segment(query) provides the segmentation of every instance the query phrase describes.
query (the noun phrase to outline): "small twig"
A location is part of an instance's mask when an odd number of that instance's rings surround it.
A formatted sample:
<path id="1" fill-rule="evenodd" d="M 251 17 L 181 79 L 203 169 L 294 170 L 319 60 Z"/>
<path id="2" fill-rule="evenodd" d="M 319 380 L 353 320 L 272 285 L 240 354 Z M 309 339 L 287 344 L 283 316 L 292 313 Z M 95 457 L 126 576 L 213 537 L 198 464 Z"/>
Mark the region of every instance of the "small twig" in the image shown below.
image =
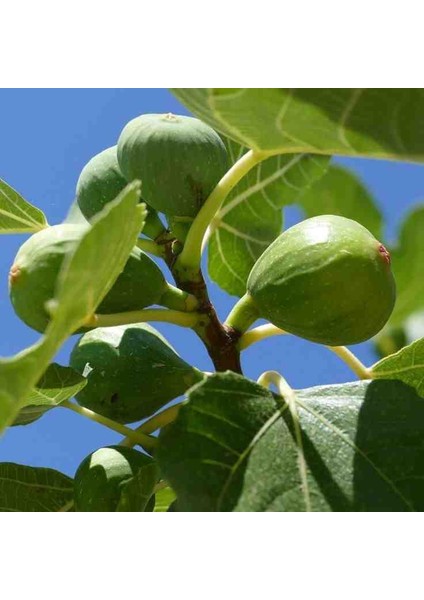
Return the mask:
<path id="1" fill-rule="evenodd" d="M 154 432 L 175 420 L 181 407 L 182 403 L 179 403 L 166 409 L 147 420 L 136 429 L 135 432 L 147 435 Z M 120 443 L 121 446 L 132 447 L 134 444 L 133 438 L 129 437 L 125 437 Z"/>
<path id="2" fill-rule="evenodd" d="M 350 350 L 343 346 L 324 346 L 329 350 L 333 352 L 361 379 L 372 379 L 372 371 L 365 366 Z M 251 345 L 272 336 L 289 334 L 289 333 L 270 324 L 266 324 L 248 331 L 240 338 L 238 346 L 240 350 L 244 350 Z"/>
<path id="3" fill-rule="evenodd" d="M 131 311 L 122 313 L 106 314 L 95 314 L 84 324 L 89 327 L 106 327 L 123 325 L 127 324 L 153 321 L 160 322 L 165 322 L 170 323 L 184 327 L 192 328 L 196 325 L 200 317 L 197 312 L 185 312 L 173 310 L 159 309 L 145 309 L 138 311 Z"/>
<path id="4" fill-rule="evenodd" d="M 157 439 L 144 433 L 133 430 L 115 421 L 84 407 L 82 407 L 67 400 L 58 405 L 67 408 L 80 415 L 111 429 L 132 440 L 134 446 L 137 444 L 149 450 L 150 450 L 157 446 Z"/>

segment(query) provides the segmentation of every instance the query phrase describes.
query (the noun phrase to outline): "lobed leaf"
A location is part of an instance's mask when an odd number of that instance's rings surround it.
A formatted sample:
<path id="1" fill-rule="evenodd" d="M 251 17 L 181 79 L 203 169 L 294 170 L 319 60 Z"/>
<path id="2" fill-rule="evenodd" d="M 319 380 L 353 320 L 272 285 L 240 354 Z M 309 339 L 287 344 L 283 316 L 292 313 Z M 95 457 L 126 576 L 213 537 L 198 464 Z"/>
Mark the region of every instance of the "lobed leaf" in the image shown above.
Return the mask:
<path id="1" fill-rule="evenodd" d="M 307 190 L 299 199 L 299 203 L 307 218 L 327 214 L 338 215 L 355 220 L 368 229 L 379 241 L 382 236 L 382 215 L 375 203 L 374 198 L 357 176 L 346 168 L 333 164 L 328 168 L 326 173 Z"/>
<path id="2" fill-rule="evenodd" d="M 36 232 L 48 226 L 46 218 L 42 211 L 28 202 L 15 190 L 4 181 L 0 179 L 0 233 L 29 233 Z"/>
<path id="3" fill-rule="evenodd" d="M 23 408 L 19 412 L 12 425 L 25 425 L 33 422 L 39 418 L 47 411 L 57 406 L 65 400 L 70 399 L 83 388 L 87 384 L 87 380 L 71 368 L 52 363 L 47 369 L 35 387 L 30 393 Z"/>
<path id="4" fill-rule="evenodd" d="M 27 466 L 11 463 L 0 463 L 0 512 L 64 512 L 72 509 L 73 499 L 73 481 L 65 475 L 53 469 Z"/>
<path id="5" fill-rule="evenodd" d="M 316 387 L 296 392 L 294 411 L 288 409 L 282 398 L 274 395 L 260 385 L 230 372 L 211 376 L 190 390 L 188 402 L 181 409 L 176 421 L 162 431 L 157 455 L 163 475 L 177 493 L 179 511 L 418 511 L 424 510 L 424 402 L 410 387 L 399 381 L 365 381 L 339 385 Z"/>
<path id="6" fill-rule="evenodd" d="M 393 273 L 395 277 L 397 289 L 397 297 L 395 307 L 389 322 L 390 327 L 400 325 L 411 315 L 424 309 L 424 205 L 420 205 L 411 212 L 402 224 L 398 244 L 391 252 Z"/>
<path id="7" fill-rule="evenodd" d="M 334 155 L 358 156 L 424 162 L 424 90 L 419 88 L 407 89 L 362 89 L 334 88 L 330 89 L 246 88 L 174 88 L 173 92 L 182 103 L 197 116 L 226 136 L 250 148 L 280 153 L 308 153 Z"/>
<path id="8" fill-rule="evenodd" d="M 324 174 L 329 159 L 320 156 L 298 155 L 280 156 L 268 158 L 249 172 L 232 191 L 211 225 L 210 229 L 211 237 L 208 250 L 208 266 L 210 277 L 223 289 L 233 295 L 242 296 L 246 290 L 246 282 L 253 265 L 262 253 L 279 234 L 282 228 L 282 207 L 297 201 L 309 186 Z M 236 162 L 247 149 L 229 140 L 225 140 L 232 163 Z"/>
<path id="9" fill-rule="evenodd" d="M 175 492 L 173 491 L 171 487 L 168 486 L 156 492 L 155 497 L 155 503 L 154 512 L 168 512 L 172 504 L 175 502 L 176 498 Z"/>
<path id="10" fill-rule="evenodd" d="M 419 396 L 424 397 L 424 338 L 422 338 L 403 348 L 396 353 L 389 356 L 377 362 L 372 368 L 372 377 L 380 379 L 395 379 L 403 382 L 414 388 Z"/>

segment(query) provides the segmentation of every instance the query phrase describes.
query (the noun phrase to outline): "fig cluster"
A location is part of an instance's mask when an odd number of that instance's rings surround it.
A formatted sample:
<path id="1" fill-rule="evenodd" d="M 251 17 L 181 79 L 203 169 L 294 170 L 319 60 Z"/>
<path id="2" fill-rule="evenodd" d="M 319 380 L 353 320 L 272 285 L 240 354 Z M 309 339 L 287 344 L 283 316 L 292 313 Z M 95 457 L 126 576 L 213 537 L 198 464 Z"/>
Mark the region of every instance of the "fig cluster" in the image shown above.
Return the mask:
<path id="1" fill-rule="evenodd" d="M 45 332 L 52 318 L 49 308 L 56 295 L 59 278 L 63 266 L 76 249 L 82 237 L 91 226 L 91 221 L 135 179 L 142 181 L 142 201 L 147 203 L 148 217 L 142 234 L 154 239 L 167 230 L 157 212 L 163 213 L 169 224 L 174 218 L 191 221 L 228 168 L 227 149 L 217 133 L 198 119 L 168 114 L 156 115 L 150 114 L 138 117 L 125 126 L 115 146 L 109 147 L 95 156 L 84 166 L 76 184 L 76 200 L 84 219 L 77 224 L 68 222 L 47 227 L 31 236 L 20 248 L 10 269 L 9 280 L 10 299 L 16 313 L 25 324 L 39 332 Z M 203 374 L 182 359 L 159 332 L 149 325 L 137 324 L 94 329 L 82 328 L 76 333 L 84 334 L 75 342 L 69 365 L 87 379 L 87 386 L 77 394 L 76 399 L 80 405 L 122 424 L 134 423 L 150 416 L 203 378 Z M 124 268 L 96 310 L 96 314 L 112 316 L 156 305 L 183 311 L 194 311 L 198 303 L 193 297 L 167 282 L 157 262 L 135 245 L 129 256 Z M 139 452 L 104 448 L 82 464 L 78 472 L 78 481 L 85 481 L 77 490 L 76 503 L 80 510 L 108 509 L 115 504 L 119 483 L 132 473 L 133 461 L 146 460 Z M 90 505 L 91 494 L 84 491 L 84 485 L 89 489 L 98 489 L 103 497 L 98 504 Z"/>

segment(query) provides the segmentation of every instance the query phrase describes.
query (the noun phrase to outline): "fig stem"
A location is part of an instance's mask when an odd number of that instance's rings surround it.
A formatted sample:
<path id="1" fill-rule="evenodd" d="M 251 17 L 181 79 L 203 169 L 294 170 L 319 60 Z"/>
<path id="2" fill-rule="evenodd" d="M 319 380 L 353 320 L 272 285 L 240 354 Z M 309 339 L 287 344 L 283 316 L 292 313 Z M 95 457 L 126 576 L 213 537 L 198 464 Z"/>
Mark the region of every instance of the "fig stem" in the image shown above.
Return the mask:
<path id="1" fill-rule="evenodd" d="M 349 349 L 343 346 L 325 346 L 330 350 L 336 354 L 339 358 L 345 362 L 356 375 L 361 379 L 371 379 L 372 377 L 371 370 L 366 367 Z"/>
<path id="2" fill-rule="evenodd" d="M 163 258 L 165 257 L 165 251 L 164 247 L 151 240 L 141 238 L 137 240 L 136 244 L 139 249 L 143 251 L 151 254 L 158 257 Z"/>
<path id="3" fill-rule="evenodd" d="M 147 206 L 148 211 L 142 232 L 144 235 L 153 240 L 167 233 L 166 229 L 159 216 L 156 210 L 149 206 Z"/>
<path id="4" fill-rule="evenodd" d="M 137 444 L 148 450 L 150 450 L 157 446 L 157 439 L 144 433 L 133 430 L 115 421 L 79 405 L 66 400 L 59 405 L 73 411 L 80 415 L 98 423 L 123 435 L 130 439 L 134 445 Z"/>
<path id="5" fill-rule="evenodd" d="M 241 334 L 244 334 L 247 329 L 260 317 L 259 313 L 249 293 L 246 293 L 234 306 L 227 318 L 225 322 L 225 325 L 232 328 Z"/>
<path id="6" fill-rule="evenodd" d="M 127 324 L 153 321 L 170 323 L 184 327 L 193 328 L 198 322 L 200 317 L 198 313 L 192 312 L 185 312 L 173 310 L 157 309 L 144 309 L 144 310 L 110 314 L 96 314 L 83 324 L 86 326 L 93 327 L 107 327 L 123 325 Z"/>
<path id="7" fill-rule="evenodd" d="M 135 431 L 147 435 L 167 425 L 175 420 L 182 405 L 182 403 L 178 403 L 164 410 L 150 418 L 140 425 Z M 135 445 L 133 438 L 129 437 L 125 437 L 120 443 L 121 446 L 132 447 Z"/>
<path id="8" fill-rule="evenodd" d="M 244 350 L 253 344 L 269 337 L 280 335 L 287 334 L 287 332 L 271 324 L 265 324 L 252 329 L 243 334 L 239 341 L 238 346 L 240 351 Z"/>
<path id="9" fill-rule="evenodd" d="M 239 351 L 244 350 L 255 343 L 272 336 L 288 334 L 289 333 L 271 324 L 268 324 L 259 326 L 245 333 L 240 339 L 238 343 Z M 361 379 L 372 379 L 372 373 L 350 350 L 343 346 L 324 346 L 334 353 L 349 366 L 352 371 Z"/>
<path id="10" fill-rule="evenodd" d="M 208 227 L 230 192 L 248 172 L 260 162 L 269 157 L 272 153 L 263 151 L 250 150 L 234 164 L 220 180 L 211 193 L 195 218 L 187 236 L 182 253 L 179 256 L 176 263 L 181 274 L 186 273 L 188 278 L 199 271 L 201 260 L 202 243 Z"/>
<path id="11" fill-rule="evenodd" d="M 158 302 L 161 306 L 178 311 L 187 312 L 194 312 L 198 307 L 199 303 L 195 296 L 184 291 L 168 283 L 167 283 L 165 291 Z"/>

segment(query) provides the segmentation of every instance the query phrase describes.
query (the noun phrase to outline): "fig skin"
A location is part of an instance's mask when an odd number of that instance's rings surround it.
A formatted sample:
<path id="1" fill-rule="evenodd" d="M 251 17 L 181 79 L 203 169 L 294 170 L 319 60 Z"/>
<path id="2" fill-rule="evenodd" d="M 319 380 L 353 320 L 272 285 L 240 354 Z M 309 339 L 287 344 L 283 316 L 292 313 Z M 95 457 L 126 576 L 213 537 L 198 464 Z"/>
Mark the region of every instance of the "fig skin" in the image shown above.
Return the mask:
<path id="1" fill-rule="evenodd" d="M 75 511 L 80 512 L 114 512 L 118 506 L 120 498 L 122 485 L 137 474 L 139 469 L 153 463 L 152 458 L 133 449 L 120 446 L 111 446 L 101 448 L 91 454 L 84 459 L 76 471 L 74 482 L 74 489 Z"/>
<path id="2" fill-rule="evenodd" d="M 86 164 L 81 173 L 77 183 L 76 194 L 78 205 L 84 216 L 89 220 L 104 208 L 106 204 L 114 200 L 127 184 L 127 182 L 120 170 L 117 158 L 117 146 L 113 146 L 103 151 L 96 155 Z"/>
<path id="3" fill-rule="evenodd" d="M 355 344 L 369 339 L 380 331 L 389 318 L 394 306 L 396 294 L 395 283 L 390 266 L 390 255 L 381 243 L 365 228 L 353 220 L 331 215 L 323 215 L 305 220 L 282 233 L 267 249 L 254 265 L 247 282 L 248 295 L 256 308 L 259 315 L 288 332 L 309 340 L 331 346 Z"/>
<path id="4" fill-rule="evenodd" d="M 134 119 L 125 126 L 118 141 L 118 159 L 121 170 L 127 180 L 140 179 L 142 184 L 143 199 L 151 206 L 157 210 L 171 216 L 194 217 L 216 185 L 226 172 L 229 165 L 227 151 L 219 135 L 209 126 L 196 118 L 166 114 L 145 114 Z"/>
<path id="5" fill-rule="evenodd" d="M 79 404 L 120 423 L 129 424 L 150 416 L 171 400 L 181 395 L 190 387 L 202 379 L 203 374 L 185 362 L 160 333 L 148 324 L 135 324 L 114 327 L 98 328 L 84 334 L 75 345 L 70 356 L 70 366 L 79 373 L 87 377 L 87 385 L 75 396 Z"/>
<path id="6" fill-rule="evenodd" d="M 19 249 L 10 272 L 9 281 L 10 298 L 16 313 L 28 326 L 40 332 L 44 332 L 51 318 L 45 308 L 47 302 L 54 297 L 57 278 L 65 257 L 74 250 L 81 236 L 89 226 L 81 225 L 62 224 L 47 228 L 31 236 Z M 132 251 L 124 269 L 109 292 L 98 307 L 97 312 L 101 314 L 109 314 L 142 309 L 147 306 L 158 303 L 168 286 L 159 267 L 142 251 L 135 247 Z"/>

